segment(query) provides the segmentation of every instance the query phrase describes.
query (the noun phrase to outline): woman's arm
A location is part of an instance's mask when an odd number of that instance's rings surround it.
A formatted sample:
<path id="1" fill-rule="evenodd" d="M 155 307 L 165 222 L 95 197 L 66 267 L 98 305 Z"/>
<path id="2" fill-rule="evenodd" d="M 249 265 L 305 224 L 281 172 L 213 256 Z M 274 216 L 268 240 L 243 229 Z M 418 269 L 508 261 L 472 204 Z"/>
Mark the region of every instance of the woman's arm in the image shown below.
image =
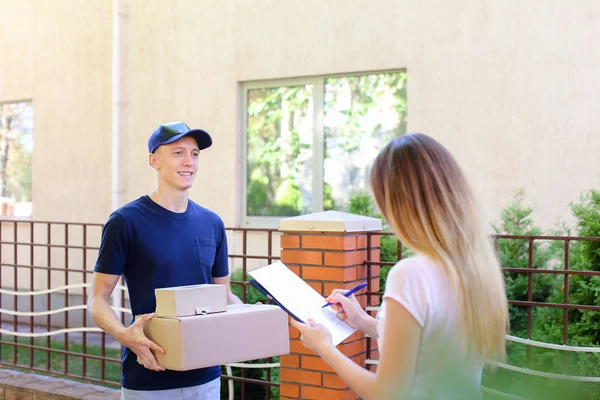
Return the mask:
<path id="1" fill-rule="evenodd" d="M 409 312 L 399 303 L 390 299 L 386 299 L 386 316 L 384 324 L 385 333 L 380 348 L 382 349 L 376 374 L 356 364 L 333 346 L 329 333 L 323 326 L 310 326 L 292 321 L 292 325 L 296 327 L 302 334 L 301 338 L 306 346 L 321 356 L 360 397 L 366 400 L 374 399 L 379 400 L 404 398 L 410 392 L 412 385 L 420 341 L 421 327 Z"/>

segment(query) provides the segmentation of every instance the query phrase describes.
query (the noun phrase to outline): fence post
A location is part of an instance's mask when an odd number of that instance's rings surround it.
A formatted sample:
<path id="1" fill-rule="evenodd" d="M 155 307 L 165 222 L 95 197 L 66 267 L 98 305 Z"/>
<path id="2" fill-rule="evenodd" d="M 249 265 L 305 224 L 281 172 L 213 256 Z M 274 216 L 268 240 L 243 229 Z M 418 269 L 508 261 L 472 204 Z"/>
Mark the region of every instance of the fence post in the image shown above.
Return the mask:
<path id="1" fill-rule="evenodd" d="M 325 296 L 335 288 L 350 288 L 369 279 L 366 262 L 369 253 L 369 261 L 379 262 L 380 252 L 380 235 L 371 235 L 371 248 L 367 250 L 368 238 L 367 232 L 380 232 L 382 227 L 381 220 L 367 217 L 333 211 L 319 213 L 284 219 L 280 222 L 281 240 L 281 261 L 313 287 L 316 291 Z M 298 331 L 290 326 L 290 354 L 281 357 L 280 383 L 280 399 L 355 399 L 356 395 L 322 359 L 303 346 L 300 340 Z M 363 333 L 357 332 L 337 347 L 360 366 L 365 367 L 367 348 L 367 341 Z M 379 266 L 372 266 L 370 291 L 379 291 Z M 357 296 L 363 307 L 366 306 L 367 298 L 363 296 Z M 376 342 L 372 340 L 372 348 L 376 351 Z"/>

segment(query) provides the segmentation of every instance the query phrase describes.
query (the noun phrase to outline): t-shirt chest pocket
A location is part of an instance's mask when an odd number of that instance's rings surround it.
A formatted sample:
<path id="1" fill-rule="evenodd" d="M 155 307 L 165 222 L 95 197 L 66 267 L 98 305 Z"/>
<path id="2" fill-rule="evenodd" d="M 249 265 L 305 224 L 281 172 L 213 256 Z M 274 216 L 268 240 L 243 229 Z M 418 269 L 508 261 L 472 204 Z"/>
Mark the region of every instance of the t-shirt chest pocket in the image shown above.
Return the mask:
<path id="1" fill-rule="evenodd" d="M 215 259 L 216 249 L 216 244 L 213 239 L 199 238 L 195 238 L 195 240 L 199 263 L 210 268 L 212 268 Z"/>

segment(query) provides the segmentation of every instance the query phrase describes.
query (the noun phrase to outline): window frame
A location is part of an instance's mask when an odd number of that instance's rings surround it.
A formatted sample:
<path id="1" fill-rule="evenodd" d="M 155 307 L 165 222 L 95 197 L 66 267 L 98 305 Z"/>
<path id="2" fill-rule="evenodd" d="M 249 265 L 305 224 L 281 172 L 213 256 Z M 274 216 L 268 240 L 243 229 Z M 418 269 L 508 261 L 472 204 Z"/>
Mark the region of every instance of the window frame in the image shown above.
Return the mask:
<path id="1" fill-rule="evenodd" d="M 239 158 L 240 162 L 238 187 L 241 191 L 238 203 L 239 222 L 242 227 L 270 228 L 278 228 L 280 219 L 289 217 L 281 216 L 247 216 L 247 207 L 248 169 L 247 163 L 248 145 L 247 131 L 248 113 L 248 90 L 307 85 L 313 85 L 313 135 L 312 148 L 313 152 L 312 163 L 312 198 L 311 205 L 312 213 L 323 212 L 324 192 L 324 150 L 325 146 L 324 129 L 324 105 L 325 83 L 326 79 L 372 75 L 378 75 L 396 73 L 407 73 L 406 67 L 396 69 L 340 73 L 305 77 L 247 81 L 239 82 L 240 110 L 240 123 L 239 127 L 240 149 Z"/>

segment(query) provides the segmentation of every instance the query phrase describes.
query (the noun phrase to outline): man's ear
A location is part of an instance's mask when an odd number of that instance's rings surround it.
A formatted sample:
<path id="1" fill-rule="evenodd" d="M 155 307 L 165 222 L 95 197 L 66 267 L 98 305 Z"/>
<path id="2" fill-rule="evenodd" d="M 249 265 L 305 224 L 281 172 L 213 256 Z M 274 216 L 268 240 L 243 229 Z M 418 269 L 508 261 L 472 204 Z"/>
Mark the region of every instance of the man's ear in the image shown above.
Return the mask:
<path id="1" fill-rule="evenodd" d="M 156 156 L 154 153 L 150 153 L 149 156 L 149 165 L 153 168 L 158 170 L 158 161 Z"/>

